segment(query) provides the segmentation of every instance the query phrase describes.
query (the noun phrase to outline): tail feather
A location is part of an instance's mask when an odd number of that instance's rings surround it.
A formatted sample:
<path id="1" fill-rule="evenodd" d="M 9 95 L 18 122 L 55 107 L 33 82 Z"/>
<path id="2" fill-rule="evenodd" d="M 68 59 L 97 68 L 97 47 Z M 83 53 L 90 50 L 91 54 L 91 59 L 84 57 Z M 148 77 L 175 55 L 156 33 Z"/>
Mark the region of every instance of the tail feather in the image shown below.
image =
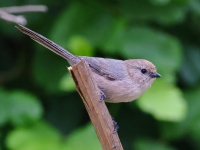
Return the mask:
<path id="1" fill-rule="evenodd" d="M 58 55 L 66 59 L 70 64 L 71 65 L 78 64 L 76 63 L 80 62 L 80 58 L 72 54 L 66 50 L 50 40 L 39 34 L 21 25 L 19 25 L 15 27 L 25 34 L 31 37 L 32 40 L 33 38 L 33 40 L 47 48 Z"/>

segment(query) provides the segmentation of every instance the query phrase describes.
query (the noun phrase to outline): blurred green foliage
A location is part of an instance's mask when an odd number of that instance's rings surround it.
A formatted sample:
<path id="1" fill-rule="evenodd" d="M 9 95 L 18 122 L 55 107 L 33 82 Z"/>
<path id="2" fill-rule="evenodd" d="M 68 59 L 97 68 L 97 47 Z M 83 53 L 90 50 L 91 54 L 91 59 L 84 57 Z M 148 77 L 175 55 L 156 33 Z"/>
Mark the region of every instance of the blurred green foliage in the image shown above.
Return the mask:
<path id="1" fill-rule="evenodd" d="M 0 7 L 36 4 L 46 4 L 50 10 L 46 13 L 23 13 L 28 21 L 28 27 L 45 36 L 77 55 L 82 55 L 123 59 L 142 58 L 153 62 L 157 67 L 158 72 L 162 75 L 161 79 L 156 80 L 150 89 L 136 101 L 130 103 L 108 104 L 108 108 L 120 126 L 119 135 L 125 150 L 172 150 L 185 149 L 200 150 L 200 100 L 200 69 L 199 65 L 200 57 L 200 0 L 126 0 L 98 1 L 86 0 L 82 1 L 62 0 L 58 1 L 50 0 L 36 0 L 26 1 L 14 0 L 12 1 L 0 1 Z M 33 41 L 15 29 L 15 24 L 0 20 L 0 115 L 0 150 L 23 150 L 86 150 L 97 150 L 101 148 L 88 116 L 67 70 L 67 62 Z"/>

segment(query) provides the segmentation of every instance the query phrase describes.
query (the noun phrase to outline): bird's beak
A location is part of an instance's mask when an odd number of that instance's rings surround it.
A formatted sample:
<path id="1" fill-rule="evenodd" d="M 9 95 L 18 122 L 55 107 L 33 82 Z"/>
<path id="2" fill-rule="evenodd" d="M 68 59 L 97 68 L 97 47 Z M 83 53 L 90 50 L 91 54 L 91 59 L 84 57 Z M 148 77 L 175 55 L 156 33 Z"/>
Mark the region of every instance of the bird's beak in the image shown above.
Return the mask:
<path id="1" fill-rule="evenodd" d="M 149 75 L 153 78 L 161 78 L 161 75 L 159 73 L 155 72 L 156 73 L 152 73 Z"/>

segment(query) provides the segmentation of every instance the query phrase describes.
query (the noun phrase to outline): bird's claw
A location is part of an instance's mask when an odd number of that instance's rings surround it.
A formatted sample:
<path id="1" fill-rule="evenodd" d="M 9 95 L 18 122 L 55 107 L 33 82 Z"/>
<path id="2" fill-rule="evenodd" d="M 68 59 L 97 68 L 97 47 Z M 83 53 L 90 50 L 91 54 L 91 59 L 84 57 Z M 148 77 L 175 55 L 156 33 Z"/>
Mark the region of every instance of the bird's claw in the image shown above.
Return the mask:
<path id="1" fill-rule="evenodd" d="M 112 116 L 112 118 L 114 129 L 113 134 L 117 133 L 118 129 L 119 129 L 119 125 L 117 123 L 114 119 Z"/>
<path id="2" fill-rule="evenodd" d="M 99 88 L 100 94 L 100 99 L 99 100 L 100 102 L 105 100 L 106 98 L 106 94 L 100 89 Z"/>

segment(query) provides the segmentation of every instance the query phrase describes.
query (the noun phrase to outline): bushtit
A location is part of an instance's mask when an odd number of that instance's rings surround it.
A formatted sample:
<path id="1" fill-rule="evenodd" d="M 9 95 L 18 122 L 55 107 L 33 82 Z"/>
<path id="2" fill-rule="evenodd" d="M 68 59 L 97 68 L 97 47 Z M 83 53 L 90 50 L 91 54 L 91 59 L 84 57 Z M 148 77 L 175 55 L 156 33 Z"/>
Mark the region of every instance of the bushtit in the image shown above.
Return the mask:
<path id="1" fill-rule="evenodd" d="M 162 76 L 156 72 L 156 67 L 150 62 L 146 60 L 142 59 L 119 60 L 113 59 L 93 57 L 81 56 L 76 56 L 72 54 L 63 48 L 41 35 L 21 25 L 16 27 L 24 33 L 30 36 L 34 40 L 40 44 L 44 46 L 55 53 L 66 59 L 72 66 L 80 62 L 81 59 L 84 59 L 88 63 L 90 68 L 91 68 L 92 74 L 100 90 L 101 94 L 101 98 L 108 102 L 116 103 L 119 102 L 128 102 L 136 99 L 148 89 L 157 77 L 158 78 Z"/>

